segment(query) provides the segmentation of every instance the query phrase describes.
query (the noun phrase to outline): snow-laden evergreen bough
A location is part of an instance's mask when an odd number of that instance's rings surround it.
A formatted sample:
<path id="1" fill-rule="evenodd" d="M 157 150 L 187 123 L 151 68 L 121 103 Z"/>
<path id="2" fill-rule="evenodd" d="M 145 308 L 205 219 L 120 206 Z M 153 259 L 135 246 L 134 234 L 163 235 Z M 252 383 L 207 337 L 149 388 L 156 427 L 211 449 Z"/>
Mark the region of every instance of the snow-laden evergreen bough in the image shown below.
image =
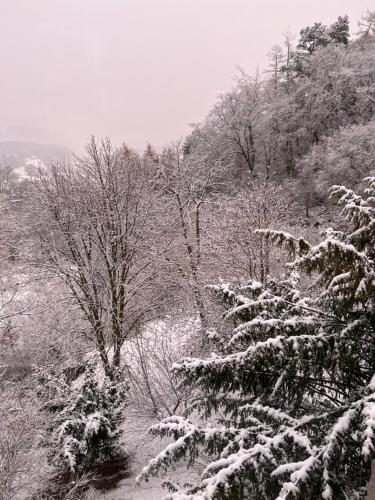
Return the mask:
<path id="1" fill-rule="evenodd" d="M 370 474 L 370 462 L 374 458 L 375 390 L 375 178 L 368 178 L 364 198 L 344 187 L 334 186 L 330 193 L 338 197 L 351 229 L 347 232 L 328 229 L 322 242 L 313 246 L 306 241 L 281 232 L 262 230 L 264 237 L 286 246 L 293 254 L 289 278 L 284 281 L 252 282 L 240 290 L 233 290 L 225 284 L 212 287 L 213 292 L 229 306 L 225 319 L 234 323 L 232 334 L 216 333 L 217 350 L 207 359 L 184 359 L 172 368 L 185 384 L 197 386 L 199 394 L 186 415 L 167 418 L 151 428 L 150 433 L 173 437 L 174 441 L 144 468 L 138 479 L 145 479 L 185 458 L 190 465 L 200 453 L 211 460 L 196 484 L 181 486 L 169 483 L 171 493 L 165 498 L 179 500 L 250 499 L 264 500 L 305 499 L 355 499 L 364 497 Z M 304 296 L 299 288 L 300 274 L 314 277 L 312 296 Z"/>
<path id="2" fill-rule="evenodd" d="M 88 363 L 82 378 L 69 385 L 62 374 L 56 375 L 39 370 L 38 377 L 43 384 L 47 402 L 46 407 L 53 413 L 46 442 L 50 451 L 50 462 L 62 473 L 68 472 L 72 478 L 76 478 L 89 470 L 91 466 L 124 453 L 118 443 L 121 436 L 120 424 L 122 420 L 122 414 L 126 386 L 121 380 L 113 381 L 105 377 L 100 380 L 92 364 Z"/>

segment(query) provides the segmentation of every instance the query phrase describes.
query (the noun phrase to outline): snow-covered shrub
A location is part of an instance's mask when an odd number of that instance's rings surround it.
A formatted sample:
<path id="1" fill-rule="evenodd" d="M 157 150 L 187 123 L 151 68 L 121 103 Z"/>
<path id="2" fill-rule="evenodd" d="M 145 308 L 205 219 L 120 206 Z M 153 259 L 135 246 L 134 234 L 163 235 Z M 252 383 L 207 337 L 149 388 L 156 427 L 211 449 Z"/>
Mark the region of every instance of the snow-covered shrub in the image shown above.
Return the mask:
<path id="1" fill-rule="evenodd" d="M 297 499 L 311 500 L 319 498 L 337 500 L 364 498 L 370 473 L 370 463 L 375 455 L 375 178 L 370 177 L 366 194 L 362 197 L 343 187 L 335 186 L 330 192 L 337 196 L 352 229 L 345 232 L 328 229 L 323 240 L 317 246 L 282 232 L 263 231 L 263 236 L 286 246 L 294 256 L 289 277 L 283 281 L 252 282 L 238 291 L 224 284 L 212 287 L 213 292 L 229 307 L 224 318 L 235 325 L 231 335 L 217 333 L 218 347 L 208 359 L 186 358 L 174 366 L 174 372 L 182 378 L 183 383 L 197 388 L 197 397 L 184 417 L 171 416 L 151 428 L 151 433 L 176 439 L 145 467 L 138 479 L 145 479 L 185 458 L 191 464 L 202 451 L 212 458 L 196 484 L 182 487 L 170 484 L 172 492 L 167 498 L 190 500 L 239 499 L 276 500 Z M 312 277 L 311 294 L 305 297 L 299 286 L 299 272 Z M 190 417 L 198 412 L 201 417 L 198 422 Z"/>
<path id="2" fill-rule="evenodd" d="M 123 382 L 110 380 L 104 376 L 101 381 L 96 373 L 92 364 L 88 364 L 82 377 L 71 384 L 67 383 L 63 375 L 56 375 L 39 372 L 39 377 L 43 384 L 44 393 L 47 394 L 47 407 L 53 414 L 50 424 L 49 435 L 47 443 L 51 452 L 51 462 L 61 471 L 69 471 L 73 478 L 89 470 L 92 465 L 123 453 L 118 442 L 121 434 L 120 427 L 125 398 L 126 387 Z"/>
<path id="3" fill-rule="evenodd" d="M 24 384 L 8 383 L 0 379 L 0 391 L 1 395 L 0 408 L 0 500 L 6 500 L 10 499 L 14 500 L 25 498 L 25 491 L 30 495 L 36 490 L 35 485 L 41 485 L 46 479 L 48 475 L 45 469 L 46 461 L 44 450 L 39 446 L 40 436 L 43 426 L 42 418 L 43 414 L 35 397 Z"/>

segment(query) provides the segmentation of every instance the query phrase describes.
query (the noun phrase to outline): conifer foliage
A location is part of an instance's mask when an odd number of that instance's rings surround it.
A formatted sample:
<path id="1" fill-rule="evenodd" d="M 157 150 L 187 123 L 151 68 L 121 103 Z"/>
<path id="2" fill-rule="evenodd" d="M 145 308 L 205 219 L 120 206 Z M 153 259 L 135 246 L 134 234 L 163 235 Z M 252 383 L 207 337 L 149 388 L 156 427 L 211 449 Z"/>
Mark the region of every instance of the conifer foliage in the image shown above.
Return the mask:
<path id="1" fill-rule="evenodd" d="M 197 386 L 197 396 L 186 415 L 167 418 L 151 428 L 151 433 L 175 438 L 173 442 L 144 468 L 139 479 L 146 479 L 182 459 L 191 464 L 202 453 L 210 459 L 197 484 L 180 486 L 170 483 L 170 499 L 253 499 L 262 500 L 317 499 L 334 500 L 364 498 L 370 473 L 370 461 L 374 458 L 375 394 L 375 178 L 367 178 L 367 191 L 361 196 L 342 186 L 333 186 L 331 193 L 343 207 L 349 229 L 344 231 L 328 229 L 321 243 L 314 245 L 285 233 L 265 230 L 262 236 L 287 247 L 293 255 L 289 277 L 283 281 L 252 282 L 238 291 L 225 284 L 211 287 L 215 295 L 228 306 L 224 319 L 235 326 L 212 335 L 217 346 L 214 353 L 207 359 L 185 358 L 173 368 L 184 384 Z M 308 293 L 303 293 L 302 278 L 310 275 Z"/>
<path id="2" fill-rule="evenodd" d="M 123 382 L 109 379 L 105 377 L 100 381 L 93 365 L 88 364 L 82 377 L 72 384 L 68 384 L 63 375 L 57 375 L 39 372 L 39 378 L 43 381 L 45 389 L 46 406 L 53 414 L 49 427 L 49 433 L 46 441 L 50 450 L 50 462 L 61 471 L 68 472 L 73 479 L 88 471 L 92 465 L 120 455 L 122 451 L 119 445 L 119 440 L 121 433 L 119 426 L 124 402 L 125 388 Z"/>

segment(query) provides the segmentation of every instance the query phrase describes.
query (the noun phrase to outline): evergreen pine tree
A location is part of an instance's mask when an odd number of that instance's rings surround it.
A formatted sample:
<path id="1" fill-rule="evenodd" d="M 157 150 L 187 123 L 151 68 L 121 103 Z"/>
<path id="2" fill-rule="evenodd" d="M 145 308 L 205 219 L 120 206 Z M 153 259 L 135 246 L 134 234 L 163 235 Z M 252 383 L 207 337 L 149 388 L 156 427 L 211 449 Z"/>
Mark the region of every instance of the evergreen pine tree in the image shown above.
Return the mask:
<path id="1" fill-rule="evenodd" d="M 285 246 L 293 255 L 289 277 L 283 281 L 269 280 L 265 283 L 252 282 L 240 290 L 234 290 L 224 284 L 212 287 L 213 292 L 229 307 L 224 318 L 235 326 L 213 335 L 218 346 L 208 359 L 186 358 L 172 368 L 175 374 L 181 377 L 183 383 L 197 387 L 197 394 L 186 415 L 167 418 L 151 428 L 150 433 L 173 437 L 174 441 L 146 466 L 138 479 L 145 479 L 185 458 L 190 466 L 202 452 L 210 461 L 196 484 L 180 486 L 169 482 L 171 494 L 165 498 L 191 500 L 231 499 L 284 500 L 294 498 L 302 500 L 338 500 L 363 498 L 370 473 L 370 463 L 374 457 L 375 397 L 375 178 L 369 178 L 367 191 L 363 197 L 342 186 L 334 186 L 330 193 L 338 197 L 351 229 L 347 231 L 327 230 L 323 239 L 317 246 L 282 232 L 262 230 L 262 236 Z M 309 295 L 302 292 L 300 275 L 308 275 L 312 283 Z"/>
<path id="2" fill-rule="evenodd" d="M 349 42 L 350 32 L 349 23 L 349 19 L 347 15 L 343 16 L 339 16 L 337 20 L 330 28 L 328 34 L 329 38 L 331 39 L 333 43 L 340 44 L 347 46 Z"/>
<path id="3" fill-rule="evenodd" d="M 300 38 L 296 49 L 312 54 L 319 47 L 323 47 L 328 45 L 329 41 L 327 34 L 327 27 L 321 23 L 314 23 L 313 27 L 309 27 L 303 28 L 300 32 Z"/>
<path id="4" fill-rule="evenodd" d="M 44 396 L 47 401 L 46 408 L 50 410 L 53 414 L 49 427 L 49 431 L 46 443 L 50 451 L 50 462 L 61 472 L 68 471 L 72 478 L 78 477 L 93 465 L 122 454 L 119 444 L 121 433 L 119 426 L 121 421 L 125 395 L 125 387 L 123 381 L 109 380 L 106 376 L 100 382 L 92 364 L 87 364 L 82 380 L 75 381 L 72 385 L 67 383 L 63 375 L 56 375 L 39 371 L 38 376 L 44 387 Z"/>

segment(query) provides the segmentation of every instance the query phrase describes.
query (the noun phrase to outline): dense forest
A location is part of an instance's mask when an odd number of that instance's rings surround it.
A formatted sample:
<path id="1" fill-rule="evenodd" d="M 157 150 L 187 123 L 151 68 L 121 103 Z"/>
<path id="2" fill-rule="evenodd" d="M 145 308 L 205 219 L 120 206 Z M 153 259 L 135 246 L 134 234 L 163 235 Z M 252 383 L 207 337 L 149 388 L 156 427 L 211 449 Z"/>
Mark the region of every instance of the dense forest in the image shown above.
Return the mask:
<path id="1" fill-rule="evenodd" d="M 0 149 L 1 271 L 0 312 L 0 500 L 85 499 L 113 498 L 189 500 L 365 499 L 375 452 L 375 11 L 368 11 L 360 21 L 357 34 L 350 34 L 348 16 L 341 16 L 329 26 L 317 22 L 269 49 L 267 70 L 254 76 L 238 70 L 233 88 L 221 95 L 202 123 L 193 124 L 189 135 L 158 152 L 150 143 L 142 154 L 124 143 L 118 148 L 109 139 L 91 138 L 83 155 L 69 154 L 62 148 L 49 157 L 27 159 L 23 144 L 17 157 L 9 144 Z M 139 485 L 123 491 L 120 484 L 135 482 Z M 163 490 L 154 477 L 164 477 Z"/>

